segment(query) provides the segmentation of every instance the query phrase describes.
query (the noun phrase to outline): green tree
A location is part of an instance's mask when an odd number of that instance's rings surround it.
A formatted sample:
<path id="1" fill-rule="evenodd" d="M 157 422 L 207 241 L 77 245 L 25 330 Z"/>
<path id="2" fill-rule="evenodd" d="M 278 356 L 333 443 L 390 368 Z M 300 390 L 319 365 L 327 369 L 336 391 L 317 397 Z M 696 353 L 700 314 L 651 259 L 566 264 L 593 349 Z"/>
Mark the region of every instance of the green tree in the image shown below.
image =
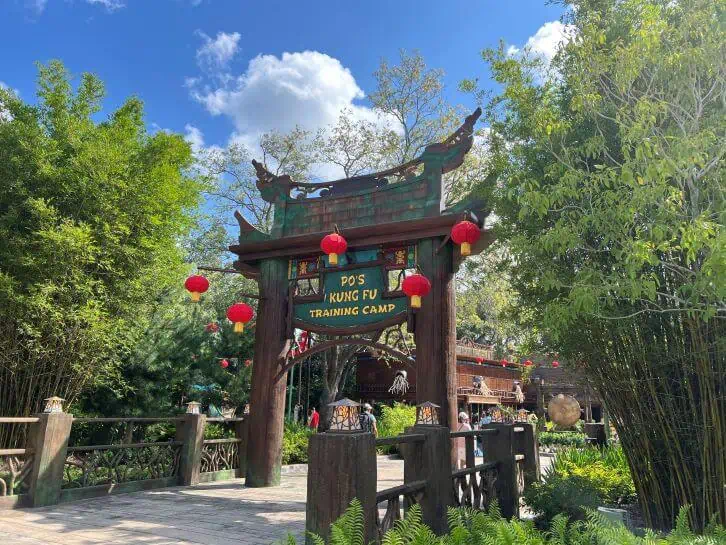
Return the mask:
<path id="1" fill-rule="evenodd" d="M 502 47 L 483 53 L 503 91 L 487 104 L 492 146 L 491 174 L 498 180 L 495 191 L 498 236 L 511 253 L 509 274 L 520 303 L 532 309 L 532 320 L 569 361 L 579 362 L 602 395 L 623 442 L 647 524 L 657 527 L 671 526 L 681 505 L 693 505 L 693 519 L 700 528 L 714 515 L 726 521 L 726 397 L 722 394 L 726 381 L 726 244 L 724 194 L 726 67 L 723 1 L 705 0 L 640 0 L 614 1 L 575 0 L 567 16 L 576 36 L 555 57 L 550 78 L 541 79 L 542 62 L 531 57 L 511 58 Z"/>
<path id="2" fill-rule="evenodd" d="M 0 123 L 0 350 L 0 414 L 25 415 L 40 410 L 43 398 L 57 394 L 71 402 L 86 388 L 118 380 L 119 363 L 145 325 L 145 313 L 151 303 L 183 274 L 182 255 L 177 242 L 191 227 L 190 211 L 198 204 L 199 185 L 186 174 L 193 160 L 189 146 L 180 136 L 160 132 L 150 136 L 145 130 L 142 101 L 132 97 L 104 121 L 96 122 L 104 92 L 103 84 L 93 75 L 85 73 L 74 91 L 70 76 L 59 61 L 39 66 L 37 105 L 30 105 L 0 88 L 0 111 L 6 112 Z"/>

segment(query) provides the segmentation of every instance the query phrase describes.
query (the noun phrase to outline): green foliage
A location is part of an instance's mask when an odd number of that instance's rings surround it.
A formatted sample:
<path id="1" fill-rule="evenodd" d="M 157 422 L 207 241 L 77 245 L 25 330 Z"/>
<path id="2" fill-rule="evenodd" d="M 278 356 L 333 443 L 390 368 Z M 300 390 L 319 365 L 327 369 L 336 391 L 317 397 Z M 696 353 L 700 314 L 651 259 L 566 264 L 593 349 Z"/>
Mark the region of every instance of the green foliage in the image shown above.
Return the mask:
<path id="1" fill-rule="evenodd" d="M 307 426 L 298 423 L 286 422 L 283 437 L 283 441 L 282 464 L 304 464 L 308 462 L 308 446 L 309 438 L 312 432 Z"/>
<path id="2" fill-rule="evenodd" d="M 72 402 L 85 387 L 117 383 L 120 362 L 146 324 L 146 310 L 170 286 L 178 283 L 184 271 L 178 241 L 191 227 L 190 211 L 199 202 L 199 185 L 186 174 L 192 162 L 190 147 L 181 136 L 160 131 L 150 136 L 145 130 L 143 103 L 135 97 L 127 100 L 101 123 L 93 120 L 102 107 L 103 85 L 94 75 L 84 73 L 76 90 L 72 89 L 71 78 L 58 60 L 39 66 L 37 105 L 26 104 L 5 90 L 0 90 L 0 111 L 8 112 L 0 120 L 0 343 L 0 383 L 12 396 L 0 396 L 0 414 L 23 415 L 39 410 L 43 398 L 56 394 Z"/>
<path id="3" fill-rule="evenodd" d="M 408 511 L 404 520 L 396 521 L 393 528 L 383 536 L 382 545 L 700 545 L 726 545 L 726 528 L 719 525 L 710 525 L 703 535 L 696 535 L 689 526 L 686 506 L 679 511 L 676 529 L 667 535 L 658 535 L 648 529 L 642 537 L 635 535 L 621 524 L 615 524 L 596 513 L 590 513 L 584 521 L 570 522 L 564 514 L 555 515 L 547 531 L 538 530 L 532 522 L 513 519 L 509 521 L 502 518 L 495 501 L 488 512 L 476 511 L 465 508 L 449 508 L 447 515 L 449 533 L 443 536 L 436 536 L 422 521 L 420 505 L 414 505 Z M 348 509 L 332 526 L 328 545 L 363 545 L 363 507 L 355 498 Z M 310 541 L 316 545 L 326 545 L 320 536 L 309 534 Z M 295 538 L 288 536 L 287 545 L 295 545 Z"/>
<path id="4" fill-rule="evenodd" d="M 545 431 L 538 434 L 538 438 L 540 446 L 550 447 L 554 446 L 577 447 L 581 448 L 585 446 L 586 442 L 586 437 L 584 434 L 576 432 L 555 432 Z"/>
<path id="5" fill-rule="evenodd" d="M 414 425 L 416 420 L 416 410 L 415 406 L 407 405 L 402 403 L 394 402 L 393 406 L 383 405 L 381 408 L 381 417 L 378 421 L 378 427 L 379 437 L 393 437 L 402 434 L 406 428 Z M 398 452 L 395 445 L 382 447 L 379 449 L 382 453 L 391 454 Z"/>
<path id="6" fill-rule="evenodd" d="M 679 505 L 690 504 L 698 528 L 715 515 L 726 521 L 726 436 L 723 432 L 726 401 L 719 388 L 726 382 L 726 230 L 726 204 L 724 160 L 726 74 L 724 2 L 708 0 L 571 0 L 565 18 L 576 38 L 563 45 L 549 69 L 530 55 L 511 56 L 504 45 L 483 55 L 501 91 L 487 102 L 485 121 L 490 127 L 491 167 L 479 186 L 482 193 L 494 187 L 495 228 L 502 262 L 515 295 L 513 309 L 539 333 L 539 341 L 581 367 L 605 401 L 628 455 L 646 520 L 657 527 L 670 527 Z"/>
<path id="7" fill-rule="evenodd" d="M 545 474 L 541 482 L 532 484 L 524 493 L 525 501 L 529 507 L 544 523 L 548 523 L 561 513 L 574 520 L 585 520 L 588 511 L 603 505 L 619 505 L 630 504 L 636 500 L 635 487 L 625 455 L 620 447 L 610 447 L 603 449 L 590 447 L 585 449 L 570 448 L 559 452 L 553 464 Z"/>

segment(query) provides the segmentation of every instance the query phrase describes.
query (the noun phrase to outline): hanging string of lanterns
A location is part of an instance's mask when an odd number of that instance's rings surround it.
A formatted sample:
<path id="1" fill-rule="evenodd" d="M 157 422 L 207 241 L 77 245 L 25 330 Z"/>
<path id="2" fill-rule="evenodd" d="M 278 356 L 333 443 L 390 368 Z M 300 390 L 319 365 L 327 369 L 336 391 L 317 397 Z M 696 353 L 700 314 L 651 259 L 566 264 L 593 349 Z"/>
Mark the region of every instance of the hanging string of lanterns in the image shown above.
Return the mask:
<path id="1" fill-rule="evenodd" d="M 479 240 L 481 233 L 480 228 L 473 222 L 464 220 L 457 223 L 452 227 L 451 234 L 451 238 L 455 244 L 460 245 L 460 251 L 462 256 L 469 256 L 471 253 L 471 245 L 475 243 Z"/>
<path id="2" fill-rule="evenodd" d="M 192 275 L 186 279 L 184 286 L 190 293 L 192 302 L 199 302 L 202 294 L 208 290 L 209 286 L 209 282 L 203 275 Z"/>

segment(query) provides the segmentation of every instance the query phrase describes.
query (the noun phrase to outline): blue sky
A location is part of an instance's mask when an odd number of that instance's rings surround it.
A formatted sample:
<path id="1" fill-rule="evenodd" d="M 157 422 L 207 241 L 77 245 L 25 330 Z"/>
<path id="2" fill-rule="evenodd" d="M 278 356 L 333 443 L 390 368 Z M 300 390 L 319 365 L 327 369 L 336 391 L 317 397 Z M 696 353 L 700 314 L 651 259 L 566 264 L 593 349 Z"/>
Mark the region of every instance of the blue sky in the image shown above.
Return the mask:
<path id="1" fill-rule="evenodd" d="M 488 76 L 479 51 L 503 39 L 512 49 L 528 45 L 548 57 L 561 37 L 560 6 L 545 5 L 545 0 L 390 1 L 166 0 L 0 0 L 0 82 L 18 91 L 25 100 L 34 100 L 36 70 L 33 62 L 60 58 L 74 75 L 88 70 L 98 75 L 107 85 L 106 112 L 117 106 L 132 93 L 145 100 L 148 126 L 185 133 L 196 144 L 223 145 L 232 137 L 250 138 L 271 128 L 286 130 L 299 123 L 313 129 L 332 121 L 340 107 L 350 107 L 366 115 L 365 93 L 373 88 L 372 74 L 382 57 L 395 60 L 399 48 L 420 50 L 430 66 L 445 69 L 448 97 L 454 102 L 468 102 L 455 89 L 462 78 L 479 77 L 486 84 Z"/>

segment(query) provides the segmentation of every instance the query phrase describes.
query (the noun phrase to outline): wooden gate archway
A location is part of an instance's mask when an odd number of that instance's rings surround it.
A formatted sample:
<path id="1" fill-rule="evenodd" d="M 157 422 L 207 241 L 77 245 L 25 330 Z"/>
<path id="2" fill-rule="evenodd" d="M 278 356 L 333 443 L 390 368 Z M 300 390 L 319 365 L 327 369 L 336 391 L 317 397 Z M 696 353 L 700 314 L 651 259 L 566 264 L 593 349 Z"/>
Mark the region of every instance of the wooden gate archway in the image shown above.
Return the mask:
<path id="1" fill-rule="evenodd" d="M 254 440 L 248 441 L 246 486 L 267 486 L 279 483 L 284 417 L 286 374 L 295 362 L 334 346 L 343 344 L 369 346 L 414 365 L 411 357 L 377 340 L 362 339 L 355 336 L 407 322 L 416 342 L 417 402 L 431 401 L 441 406 L 442 425 L 456 422 L 456 353 L 454 276 L 461 259 L 450 240 L 451 226 L 464 219 L 482 226 L 487 211 L 483 203 L 466 201 L 447 208 L 442 175 L 460 166 L 472 145 L 474 124 L 482 112 L 478 109 L 445 141 L 427 146 L 421 156 L 401 166 L 373 174 L 318 184 L 296 183 L 288 176 L 275 176 L 253 160 L 258 176 L 257 186 L 263 199 L 274 205 L 274 221 L 270 235 L 258 231 L 239 214 L 235 214 L 240 226 L 239 244 L 229 247 L 238 256 L 234 268 L 258 282 L 260 295 L 255 340 L 255 365 L 253 369 L 248 432 Z M 390 281 L 391 271 L 398 272 L 399 279 L 413 266 L 431 281 L 431 290 L 419 310 L 411 309 L 399 286 Z M 287 357 L 295 328 L 326 334 L 329 338 L 299 356 Z M 339 229 L 349 245 L 338 264 L 321 255 L 320 241 L 334 229 Z M 479 253 L 493 241 L 491 234 L 485 231 L 471 252 Z"/>

